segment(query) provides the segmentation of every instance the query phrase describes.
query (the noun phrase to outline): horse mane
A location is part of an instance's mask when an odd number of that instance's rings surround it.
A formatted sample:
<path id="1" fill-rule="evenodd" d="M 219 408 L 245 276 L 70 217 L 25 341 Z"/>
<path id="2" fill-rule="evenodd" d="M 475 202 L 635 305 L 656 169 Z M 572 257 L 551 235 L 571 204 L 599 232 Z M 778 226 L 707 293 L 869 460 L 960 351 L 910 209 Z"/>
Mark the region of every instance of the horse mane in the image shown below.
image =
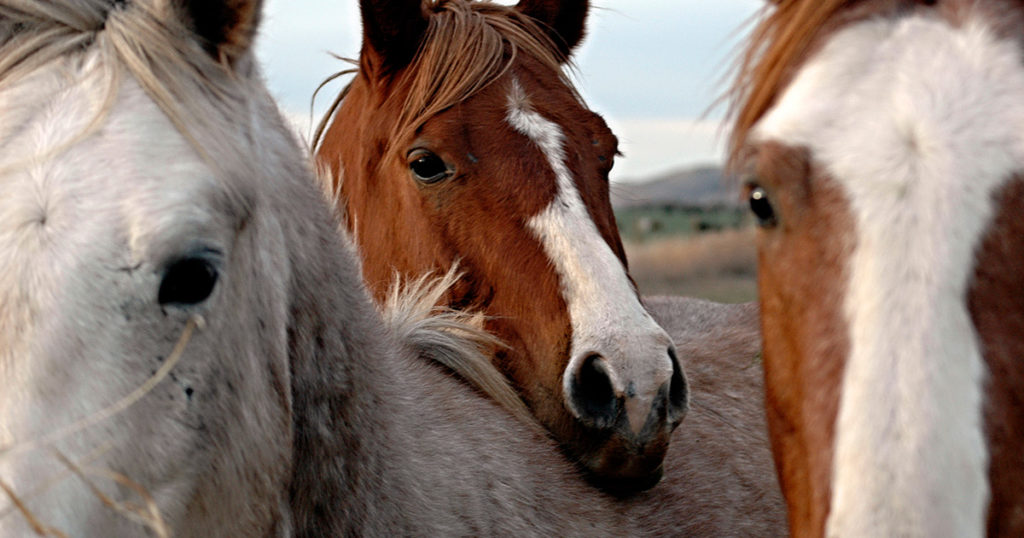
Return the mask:
<path id="1" fill-rule="evenodd" d="M 439 277 L 423 276 L 403 284 L 397 277 L 384 304 L 379 308 L 386 325 L 396 340 L 408 346 L 418 355 L 443 366 L 507 410 L 525 424 L 539 426 L 534 417 L 507 379 L 491 362 L 484 350 L 504 346 L 500 340 L 479 327 L 480 316 L 457 310 L 437 306 L 441 298 L 458 279 L 457 268 L 453 267 L 447 274 Z"/>
<path id="2" fill-rule="evenodd" d="M 228 171 L 235 165 L 251 167 L 240 159 L 226 164 L 223 159 L 231 156 L 253 154 L 249 147 L 245 153 L 223 145 L 237 143 L 238 136 L 224 136 L 222 132 L 228 125 L 239 127 L 238 123 L 260 117 L 252 112 L 255 85 L 237 72 L 254 68 L 249 62 L 228 66 L 226 60 L 217 61 L 203 48 L 198 39 L 181 21 L 180 16 L 162 12 L 155 2 L 140 0 L 52 0 L 45 2 L 26 2 L 22 0 L 0 0 L 0 88 L 8 86 L 52 61 L 99 48 L 100 68 L 110 89 L 92 122 L 81 134 L 49 151 L 58 152 L 79 141 L 97 128 L 116 99 L 120 79 L 126 74 L 133 77 L 209 165 L 219 171 Z M 230 180 L 236 174 L 223 174 Z"/>
<path id="3" fill-rule="evenodd" d="M 562 81 L 578 99 L 583 100 L 562 66 L 571 64 L 541 25 L 512 6 L 469 0 L 428 0 L 423 8 L 429 13 L 428 26 L 417 53 L 411 63 L 415 68 L 406 70 L 399 74 L 387 99 L 399 102 L 399 116 L 388 137 L 388 144 L 408 138 L 431 117 L 479 92 L 507 72 L 520 52 L 536 58 L 545 66 L 557 73 Z M 346 86 L 315 130 L 312 146 L 315 150 L 322 141 L 323 134 L 348 91 Z M 372 74 L 372 67 L 364 59 L 356 70 L 343 71 L 327 79 L 326 83 L 348 73 Z"/>
<path id="4" fill-rule="evenodd" d="M 753 127 L 770 108 L 786 83 L 792 67 L 808 50 L 824 24 L 840 9 L 850 4 L 851 0 L 781 0 L 763 11 L 761 19 L 752 31 L 746 47 L 740 57 L 736 69 L 737 73 L 733 83 L 726 94 L 731 104 L 728 113 L 733 125 L 728 146 L 729 163 L 735 165 Z"/>

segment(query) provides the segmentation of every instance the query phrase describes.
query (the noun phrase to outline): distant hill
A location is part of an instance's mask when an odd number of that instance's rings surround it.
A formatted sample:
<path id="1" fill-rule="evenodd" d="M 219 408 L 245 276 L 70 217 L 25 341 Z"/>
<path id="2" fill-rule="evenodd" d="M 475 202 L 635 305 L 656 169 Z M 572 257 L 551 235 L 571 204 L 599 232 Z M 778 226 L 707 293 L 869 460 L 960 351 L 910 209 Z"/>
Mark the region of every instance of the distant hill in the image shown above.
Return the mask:
<path id="1" fill-rule="evenodd" d="M 721 167 L 706 166 L 679 170 L 660 175 L 643 182 L 613 182 L 611 190 L 611 198 L 614 209 L 622 209 L 668 205 L 684 207 L 737 206 L 741 204 L 735 183 L 722 177 L 724 173 Z"/>

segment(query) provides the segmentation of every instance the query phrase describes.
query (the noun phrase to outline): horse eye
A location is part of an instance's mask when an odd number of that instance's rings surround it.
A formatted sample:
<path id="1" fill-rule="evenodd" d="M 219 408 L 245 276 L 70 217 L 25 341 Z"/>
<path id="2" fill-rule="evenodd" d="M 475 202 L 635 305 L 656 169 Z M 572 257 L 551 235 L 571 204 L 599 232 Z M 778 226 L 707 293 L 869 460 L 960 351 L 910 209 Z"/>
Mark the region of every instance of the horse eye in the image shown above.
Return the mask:
<path id="1" fill-rule="evenodd" d="M 767 192 L 761 186 L 755 186 L 751 191 L 749 197 L 749 205 L 751 210 L 758 219 L 758 225 L 764 228 L 770 228 L 775 226 L 777 219 L 773 208 L 768 198 Z"/>
<path id="2" fill-rule="evenodd" d="M 440 157 L 433 153 L 425 150 L 416 150 L 410 156 L 411 159 L 409 165 L 410 169 L 417 179 L 422 182 L 428 184 L 435 183 L 449 176 L 451 173 L 447 165 Z"/>
<path id="3" fill-rule="evenodd" d="M 158 302 L 162 305 L 195 305 L 207 299 L 211 294 L 218 279 L 218 272 L 211 262 L 200 257 L 187 257 L 172 263 L 167 269 L 162 280 L 158 294 Z"/>

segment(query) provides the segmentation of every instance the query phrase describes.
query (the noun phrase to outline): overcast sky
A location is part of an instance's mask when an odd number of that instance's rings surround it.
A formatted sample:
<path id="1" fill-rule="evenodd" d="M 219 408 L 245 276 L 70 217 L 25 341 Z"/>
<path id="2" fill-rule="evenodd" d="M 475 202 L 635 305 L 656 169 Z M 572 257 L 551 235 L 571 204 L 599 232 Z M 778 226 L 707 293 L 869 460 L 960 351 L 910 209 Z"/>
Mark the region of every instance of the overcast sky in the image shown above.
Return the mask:
<path id="1" fill-rule="evenodd" d="M 595 0 L 588 21 L 588 36 L 575 55 L 578 71 L 577 81 L 590 107 L 603 115 L 619 138 L 625 157 L 618 160 L 611 176 L 618 181 L 643 178 L 683 166 L 720 163 L 722 154 L 721 109 L 708 110 L 724 88 L 723 78 L 749 20 L 761 6 L 763 0 Z M 287 113 L 307 132 L 311 93 L 322 80 L 347 66 L 330 55 L 356 57 L 360 46 L 360 26 L 357 0 L 268 0 L 258 51 L 271 89 Z M 314 117 L 318 117 L 341 87 L 333 84 L 317 100 Z"/>

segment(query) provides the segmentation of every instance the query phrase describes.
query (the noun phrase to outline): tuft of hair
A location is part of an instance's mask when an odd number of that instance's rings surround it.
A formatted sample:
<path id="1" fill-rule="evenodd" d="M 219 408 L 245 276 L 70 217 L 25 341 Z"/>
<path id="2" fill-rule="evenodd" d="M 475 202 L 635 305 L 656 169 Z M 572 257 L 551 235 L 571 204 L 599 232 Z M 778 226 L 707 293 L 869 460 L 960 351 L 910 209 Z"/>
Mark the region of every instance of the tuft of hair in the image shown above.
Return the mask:
<path id="1" fill-rule="evenodd" d="M 537 425 L 533 415 L 502 373 L 490 362 L 489 351 L 504 345 L 498 338 L 481 329 L 482 316 L 437 305 L 458 279 L 458 270 L 454 267 L 443 276 L 425 275 L 404 283 L 397 275 L 384 304 L 379 306 L 386 325 L 397 341 L 409 346 L 419 355 L 441 365 L 507 410 L 525 424 Z"/>
<path id="2" fill-rule="evenodd" d="M 109 92 L 92 123 L 84 132 L 49 151 L 56 153 L 74 144 L 99 126 L 115 100 L 121 77 L 133 77 L 209 165 L 226 177 L 235 178 L 228 170 L 254 168 L 252 164 L 229 156 L 254 154 L 253 147 L 237 148 L 238 144 L 262 144 L 258 137 L 224 136 L 225 126 L 234 126 L 252 132 L 264 132 L 256 124 L 265 121 L 264 115 L 254 111 L 254 96 L 263 96 L 253 62 L 241 61 L 232 66 L 211 57 L 182 21 L 166 13 L 166 6 L 154 0 L 51 0 L 44 2 L 29 2 L 22 0 L 0 0 L 0 88 L 6 87 L 51 61 L 93 50 L 100 50 L 100 67 L 107 77 Z M 227 190 L 234 195 L 234 182 L 227 182 Z M 223 162 L 227 155 L 231 163 Z"/>
<path id="3" fill-rule="evenodd" d="M 334 214 L 334 217 L 340 231 L 344 234 L 348 233 L 344 224 L 347 218 L 347 203 L 344 197 L 341 186 L 344 172 L 340 170 L 336 175 L 327 163 L 318 160 L 314 160 L 314 174 L 320 191 L 326 201 Z"/>
<path id="4" fill-rule="evenodd" d="M 580 96 L 563 66 L 571 69 L 572 65 L 540 23 L 518 11 L 514 6 L 468 0 L 427 0 L 424 5 L 425 12 L 429 14 L 428 26 L 417 53 L 408 68 L 401 72 L 392 83 L 388 100 L 395 100 L 401 103 L 399 118 L 388 137 L 389 144 L 408 138 L 431 117 L 467 99 L 488 86 L 508 71 L 520 52 L 536 58 L 559 75 L 563 82 L 581 102 Z M 314 136 L 313 147 L 318 148 L 325 128 L 330 122 L 347 88 L 319 125 Z M 372 77 L 372 66 L 362 62 L 358 71 L 360 75 Z M 327 80 L 332 80 L 351 71 L 345 71 Z"/>
<path id="5" fill-rule="evenodd" d="M 729 101 L 728 117 L 732 124 L 728 148 L 728 160 L 731 165 L 735 165 L 741 154 L 751 130 L 774 103 L 788 81 L 795 62 L 806 54 L 825 25 L 837 11 L 849 4 L 849 0 L 781 0 L 766 5 L 736 65 L 736 77 L 725 94 Z"/>

